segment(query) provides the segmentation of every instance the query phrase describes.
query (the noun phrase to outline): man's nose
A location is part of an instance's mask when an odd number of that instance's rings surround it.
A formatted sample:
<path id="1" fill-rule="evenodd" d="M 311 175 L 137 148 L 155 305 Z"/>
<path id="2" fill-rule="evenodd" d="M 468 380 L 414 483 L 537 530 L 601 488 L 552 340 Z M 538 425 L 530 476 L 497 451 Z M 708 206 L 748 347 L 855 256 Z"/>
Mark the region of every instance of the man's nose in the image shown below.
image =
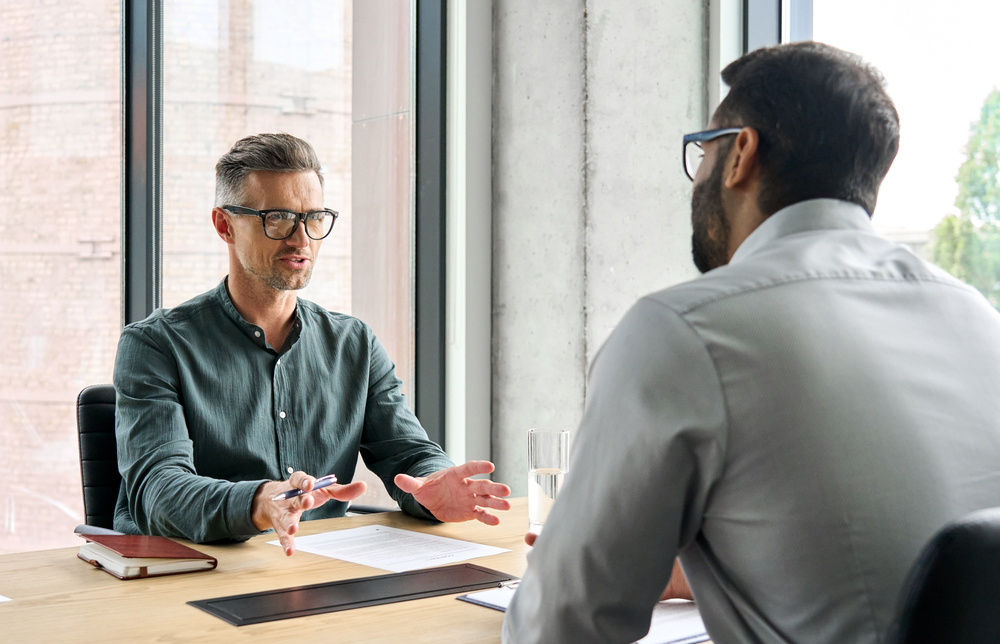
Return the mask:
<path id="1" fill-rule="evenodd" d="M 304 220 L 300 219 L 296 222 L 296 227 L 292 235 L 285 239 L 287 244 L 296 248 L 304 248 L 309 246 L 310 240 L 306 233 Z"/>

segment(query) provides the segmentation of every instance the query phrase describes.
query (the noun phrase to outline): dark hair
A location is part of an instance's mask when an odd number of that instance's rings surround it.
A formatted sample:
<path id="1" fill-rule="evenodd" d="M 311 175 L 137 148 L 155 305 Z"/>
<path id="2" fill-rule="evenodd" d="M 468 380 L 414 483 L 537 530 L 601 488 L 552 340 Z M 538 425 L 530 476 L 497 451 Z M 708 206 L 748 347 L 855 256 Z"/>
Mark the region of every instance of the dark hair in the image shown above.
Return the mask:
<path id="1" fill-rule="evenodd" d="M 237 142 L 230 151 L 221 157 L 216 166 L 216 185 L 215 206 L 232 205 L 245 205 L 244 181 L 253 171 L 298 172 L 311 170 L 316 173 L 322 188 L 323 182 L 320 163 L 312 146 L 305 141 L 288 134 L 259 134 L 246 137 Z"/>
<path id="2" fill-rule="evenodd" d="M 758 206 L 766 216 L 794 203 L 815 198 L 833 198 L 857 203 L 872 215 L 876 204 L 878 190 L 899 148 L 899 116 L 885 89 L 882 75 L 858 56 L 819 42 L 803 42 L 758 49 L 738 59 L 723 69 L 722 78 L 731 89 L 715 113 L 716 126 L 750 126 L 758 132 L 761 185 Z"/>

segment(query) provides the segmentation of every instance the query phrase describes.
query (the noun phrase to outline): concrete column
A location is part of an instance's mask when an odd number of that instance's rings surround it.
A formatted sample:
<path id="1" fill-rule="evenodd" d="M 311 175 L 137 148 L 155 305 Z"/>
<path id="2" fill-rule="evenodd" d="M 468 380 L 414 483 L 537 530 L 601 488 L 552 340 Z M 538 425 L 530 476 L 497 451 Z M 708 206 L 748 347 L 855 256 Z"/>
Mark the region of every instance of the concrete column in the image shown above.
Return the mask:
<path id="1" fill-rule="evenodd" d="M 524 0 L 497 0 L 494 4 L 493 163 L 493 458 L 498 467 L 494 479 L 510 484 L 516 496 L 526 493 L 526 429 L 537 426 L 576 428 L 583 413 L 587 370 L 596 352 L 626 311 L 640 296 L 696 276 L 690 257 L 690 184 L 681 167 L 681 134 L 701 129 L 705 122 L 707 51 L 706 6 L 703 0 L 580 0 L 576 2 L 537 3 Z"/>
<path id="2" fill-rule="evenodd" d="M 492 456 L 498 468 L 493 478 L 511 485 L 514 495 L 526 495 L 526 429 L 545 426 L 576 428 L 584 406 L 585 345 L 584 167 L 584 6 L 582 2 L 537 2 L 533 0 L 501 0 L 494 3 L 493 160 L 493 318 Z"/>
<path id="3" fill-rule="evenodd" d="M 691 183 L 682 170 L 682 134 L 704 129 L 705 115 L 707 36 L 704 4 L 697 0 L 643 0 L 639 1 L 589 0 L 587 16 L 587 134 L 586 339 L 588 364 L 624 314 L 640 296 L 697 276 L 691 257 L 690 197 Z"/>

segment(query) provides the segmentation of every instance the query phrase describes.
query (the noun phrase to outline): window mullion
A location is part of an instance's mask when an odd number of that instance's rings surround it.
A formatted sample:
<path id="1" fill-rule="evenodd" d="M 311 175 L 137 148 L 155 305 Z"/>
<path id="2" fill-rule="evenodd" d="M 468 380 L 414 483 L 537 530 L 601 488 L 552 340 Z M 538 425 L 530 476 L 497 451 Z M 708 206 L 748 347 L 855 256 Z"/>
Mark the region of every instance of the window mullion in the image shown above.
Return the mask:
<path id="1" fill-rule="evenodd" d="M 122 272 L 122 325 L 146 318 L 162 301 L 162 72 L 162 30 L 163 0 L 123 0 L 122 9 L 123 40 L 122 63 L 122 236 L 121 240 Z"/>

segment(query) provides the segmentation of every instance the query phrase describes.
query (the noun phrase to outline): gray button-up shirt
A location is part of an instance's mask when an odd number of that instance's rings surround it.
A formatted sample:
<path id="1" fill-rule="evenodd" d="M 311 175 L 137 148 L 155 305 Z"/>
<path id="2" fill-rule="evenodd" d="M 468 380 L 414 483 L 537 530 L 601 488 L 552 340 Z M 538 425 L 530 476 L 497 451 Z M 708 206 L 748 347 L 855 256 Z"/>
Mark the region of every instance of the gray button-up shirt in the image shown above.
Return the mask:
<path id="1" fill-rule="evenodd" d="M 775 213 L 746 239 L 728 265 L 640 300 L 621 322 L 598 355 L 590 375 L 587 410 L 576 437 L 568 478 L 529 560 L 529 569 L 505 617 L 505 643 L 631 642 L 642 637 L 678 552 L 713 642 L 750 642 L 819 644 L 881 642 L 893 618 L 902 582 L 925 542 L 949 520 L 1000 501 L 1000 316 L 977 292 L 875 234 L 863 208 L 844 202 L 814 199 Z"/>
<path id="2" fill-rule="evenodd" d="M 369 468 L 383 480 L 392 496 L 406 511 L 428 519 L 431 515 L 392 483 L 397 472 L 421 477 L 453 464 L 429 438 L 406 404 L 394 366 L 369 327 L 354 317 L 330 312 L 310 302 L 298 299 L 294 328 L 281 352 L 266 343 L 262 329 L 245 321 L 232 305 L 224 281 L 215 289 L 170 310 L 159 310 L 143 321 L 126 326 L 119 343 L 114 374 L 117 395 L 116 426 L 119 466 L 124 479 L 114 522 L 120 531 L 185 537 L 198 542 L 258 535 L 250 514 L 253 495 L 262 482 L 285 479 L 299 469 L 317 477 L 332 473 L 344 484 L 353 479 L 359 450 Z M 344 515 L 346 503 L 331 501 L 302 515 L 304 520 Z"/>

